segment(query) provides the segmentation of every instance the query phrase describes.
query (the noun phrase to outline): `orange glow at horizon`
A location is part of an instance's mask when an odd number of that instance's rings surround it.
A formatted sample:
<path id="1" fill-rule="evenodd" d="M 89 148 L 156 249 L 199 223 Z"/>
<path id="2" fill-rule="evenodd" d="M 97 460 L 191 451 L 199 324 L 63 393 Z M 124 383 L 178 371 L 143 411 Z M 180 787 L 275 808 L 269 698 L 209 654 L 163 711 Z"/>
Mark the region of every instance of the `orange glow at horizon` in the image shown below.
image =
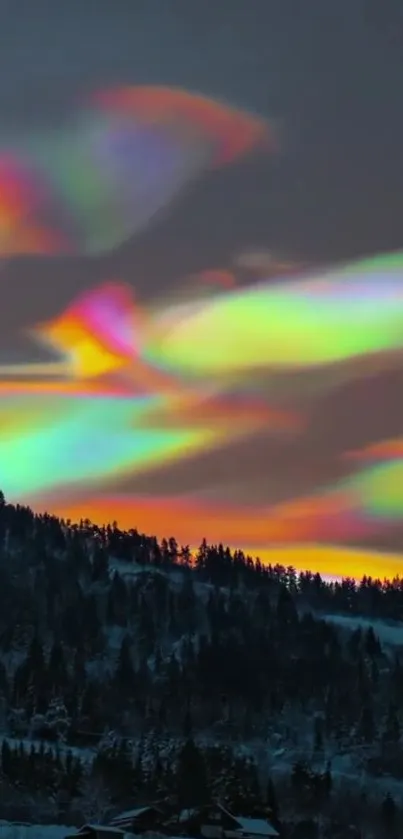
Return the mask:
<path id="1" fill-rule="evenodd" d="M 331 577 L 351 577 L 358 580 L 365 575 L 377 579 L 392 578 L 403 575 L 403 553 L 391 553 L 369 549 L 333 544 L 297 543 L 290 538 L 286 544 L 280 540 L 277 544 L 267 545 L 267 524 L 261 520 L 261 511 L 252 510 L 242 516 L 230 506 L 226 508 L 203 505 L 184 499 L 157 499 L 137 498 L 130 501 L 122 497 L 117 505 L 116 499 L 103 497 L 72 503 L 67 502 L 52 506 L 52 513 L 76 524 L 85 518 L 100 526 L 111 522 L 111 509 L 116 513 L 115 519 L 119 528 L 126 530 L 135 528 L 149 535 L 156 535 L 158 539 L 174 536 L 180 545 L 190 545 L 193 552 L 205 537 L 208 544 L 229 545 L 232 550 L 243 550 L 245 554 L 258 559 L 264 564 L 292 566 L 299 571 L 307 570 Z M 45 512 L 47 508 L 43 503 L 40 511 Z"/>

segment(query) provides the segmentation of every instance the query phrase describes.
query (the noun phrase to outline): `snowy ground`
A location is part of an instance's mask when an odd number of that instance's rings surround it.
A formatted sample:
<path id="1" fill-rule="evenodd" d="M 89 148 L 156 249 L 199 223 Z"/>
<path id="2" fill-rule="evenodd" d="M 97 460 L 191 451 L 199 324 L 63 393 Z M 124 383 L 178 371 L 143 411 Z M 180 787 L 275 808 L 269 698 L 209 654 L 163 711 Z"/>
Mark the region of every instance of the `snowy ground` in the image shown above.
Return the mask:
<path id="1" fill-rule="evenodd" d="M 73 831 L 72 829 L 60 825 L 56 826 L 48 825 L 46 826 L 34 825 L 12 824 L 0 821 L 0 839 L 62 839 Z"/>
<path id="2" fill-rule="evenodd" d="M 377 620 L 372 620 L 361 617 L 355 617 L 327 614 L 322 616 L 329 622 L 334 623 L 343 628 L 353 631 L 359 626 L 365 631 L 371 626 L 378 637 L 381 643 L 391 646 L 403 646 L 403 624 L 396 623 Z"/>

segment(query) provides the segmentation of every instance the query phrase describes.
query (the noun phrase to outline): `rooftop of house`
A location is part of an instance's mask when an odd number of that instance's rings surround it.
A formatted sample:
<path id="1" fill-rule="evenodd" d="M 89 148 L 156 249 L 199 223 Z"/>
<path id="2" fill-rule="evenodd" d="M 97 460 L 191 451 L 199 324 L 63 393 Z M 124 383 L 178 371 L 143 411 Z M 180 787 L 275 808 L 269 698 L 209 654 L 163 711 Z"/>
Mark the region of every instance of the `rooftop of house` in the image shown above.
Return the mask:
<path id="1" fill-rule="evenodd" d="M 90 824 L 85 824 L 75 832 L 67 835 L 66 839 L 73 839 L 73 837 L 83 837 L 87 833 L 95 833 L 102 836 L 103 835 L 108 836 L 112 835 L 118 837 L 125 837 L 125 832 L 121 829 L 106 825 Z"/>
<path id="2" fill-rule="evenodd" d="M 116 816 L 111 820 L 111 825 L 118 821 L 125 820 L 134 820 L 151 811 L 158 811 L 157 807 L 153 805 L 147 805 L 149 806 L 144 806 L 125 811 L 121 813 Z"/>
<path id="3" fill-rule="evenodd" d="M 234 825 L 234 839 L 248 836 L 253 837 L 262 837 L 262 839 L 268 839 L 268 837 L 278 837 L 278 833 L 274 827 L 269 822 L 262 818 L 254 818 L 235 815 L 219 802 L 213 805 L 232 820 Z M 149 805 L 131 809 L 121 813 L 111 820 L 111 825 L 122 826 L 141 817 L 150 811 L 154 811 L 158 812 L 159 808 L 154 805 Z M 177 821 L 180 823 L 185 823 L 197 816 L 202 808 L 183 808 L 177 815 L 172 817 L 170 822 Z"/>
<path id="4" fill-rule="evenodd" d="M 279 835 L 273 826 L 269 822 L 264 819 L 244 817 L 242 816 L 234 816 L 235 820 L 240 826 L 240 831 L 242 834 L 246 834 L 250 836 L 275 837 Z"/>
<path id="5" fill-rule="evenodd" d="M 246 835 L 260 837 L 277 837 L 278 833 L 274 827 L 267 821 L 261 818 L 254 818 L 235 815 L 221 804 L 218 803 L 214 806 L 234 821 L 234 836 L 241 836 Z M 189 808 L 181 810 L 178 816 L 178 820 L 180 823 L 189 821 L 198 814 L 198 808 Z"/>

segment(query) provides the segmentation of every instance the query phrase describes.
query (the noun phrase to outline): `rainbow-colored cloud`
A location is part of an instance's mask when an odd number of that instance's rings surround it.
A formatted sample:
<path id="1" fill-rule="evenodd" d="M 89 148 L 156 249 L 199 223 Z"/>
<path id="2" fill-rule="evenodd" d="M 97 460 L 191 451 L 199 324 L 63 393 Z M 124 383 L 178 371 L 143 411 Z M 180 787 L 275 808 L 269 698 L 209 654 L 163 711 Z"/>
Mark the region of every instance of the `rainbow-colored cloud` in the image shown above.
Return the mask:
<path id="1" fill-rule="evenodd" d="M 271 428 L 279 433 L 293 431 L 300 426 L 299 418 L 285 411 L 270 408 L 262 398 L 225 392 L 225 381 L 213 387 L 188 384 L 181 377 L 166 373 L 150 366 L 142 359 L 143 315 L 133 302 L 128 287 L 108 284 L 92 293 L 86 293 L 57 318 L 32 330 L 32 335 L 53 349 L 61 360 L 47 364 L 4 365 L 0 370 L 1 420 L 3 433 L 0 445 L 2 483 L 8 496 L 15 499 L 72 485 L 92 485 L 102 479 L 133 474 L 176 459 L 186 458 L 198 451 L 247 434 L 260 427 Z"/>
<path id="2" fill-rule="evenodd" d="M 264 121 L 202 96 L 177 89 L 147 86 L 103 90 L 78 103 L 68 119 L 59 125 L 19 134 L 0 129 L 0 256 L 7 257 L 24 254 L 98 254 L 114 248 L 141 230 L 189 184 L 205 170 L 230 164 L 259 145 L 269 151 L 274 145 L 271 132 Z"/>

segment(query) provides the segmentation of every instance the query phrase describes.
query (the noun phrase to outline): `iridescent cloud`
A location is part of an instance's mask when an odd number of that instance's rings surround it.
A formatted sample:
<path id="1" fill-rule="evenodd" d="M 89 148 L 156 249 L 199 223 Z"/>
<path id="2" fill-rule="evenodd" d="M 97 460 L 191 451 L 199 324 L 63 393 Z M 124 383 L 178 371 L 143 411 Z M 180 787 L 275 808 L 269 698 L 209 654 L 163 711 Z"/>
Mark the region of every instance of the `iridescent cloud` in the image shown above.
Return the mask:
<path id="1" fill-rule="evenodd" d="M 19 134 L 0 129 L 0 255 L 7 257 L 24 254 L 85 253 L 96 254 L 115 247 L 140 230 L 185 187 L 205 170 L 229 164 L 258 146 L 272 150 L 271 132 L 263 121 L 205 97 L 174 89 L 149 87 L 120 88 L 102 91 L 80 102 L 63 124 Z"/>
<path id="2" fill-rule="evenodd" d="M 193 376 L 235 374 L 260 369 L 286 371 L 327 367 L 387 352 L 400 351 L 403 347 L 403 256 L 399 254 L 371 261 L 366 260 L 338 270 L 328 270 L 316 276 L 269 284 L 265 283 L 224 293 L 205 303 L 179 305 L 166 310 L 150 324 L 145 345 L 148 359 Z M 203 340 L 206 334 L 214 335 L 214 341 Z"/>
<path id="3" fill-rule="evenodd" d="M 128 289 L 123 286 L 107 285 L 90 293 L 86 293 L 59 317 L 32 330 L 32 335 L 50 346 L 60 357 L 60 361 L 47 364 L 5 365 L 0 369 L 1 423 L 3 433 L 0 442 L 1 483 L 9 498 L 22 500 L 25 496 L 71 485 L 91 484 L 101 478 L 130 475 L 175 460 L 186 458 L 198 451 L 211 448 L 264 426 L 280 433 L 294 431 L 302 426 L 299 418 L 287 412 L 271 408 L 262 398 L 233 393 L 187 384 L 178 377 L 153 369 L 142 361 L 138 343 L 138 331 L 143 315 L 133 303 Z"/>

